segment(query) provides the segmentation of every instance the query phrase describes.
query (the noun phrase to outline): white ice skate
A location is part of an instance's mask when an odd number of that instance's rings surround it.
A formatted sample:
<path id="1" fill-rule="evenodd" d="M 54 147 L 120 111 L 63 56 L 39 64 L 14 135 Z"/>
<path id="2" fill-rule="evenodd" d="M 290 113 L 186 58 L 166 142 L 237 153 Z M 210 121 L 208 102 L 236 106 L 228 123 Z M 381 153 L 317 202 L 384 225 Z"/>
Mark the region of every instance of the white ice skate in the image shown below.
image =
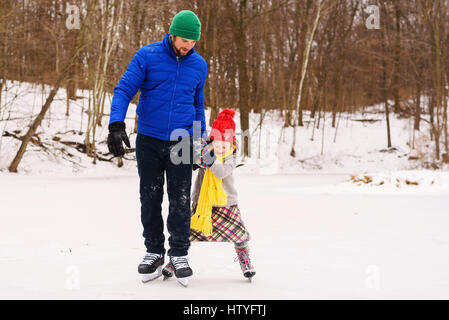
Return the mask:
<path id="1" fill-rule="evenodd" d="M 174 270 L 174 274 L 178 282 L 185 287 L 189 286 L 188 285 L 188 277 L 192 276 L 193 272 L 188 263 L 188 257 L 186 256 L 181 256 L 177 257 L 173 256 L 170 256 L 170 263 Z"/>
<path id="2" fill-rule="evenodd" d="M 256 272 L 251 262 L 249 255 L 249 249 L 250 248 L 247 247 L 243 248 L 235 248 L 237 255 L 236 259 L 234 260 L 236 261 L 238 260 L 242 271 L 245 278 L 247 278 L 251 283 Z"/>
<path id="3" fill-rule="evenodd" d="M 176 278 L 179 283 L 185 287 L 189 286 L 188 285 L 188 279 L 186 278 Z"/>
<path id="4" fill-rule="evenodd" d="M 143 283 L 145 283 L 151 281 L 160 277 L 161 275 L 162 277 L 162 266 L 159 266 L 153 273 L 145 274 L 141 274 L 141 279 Z"/>

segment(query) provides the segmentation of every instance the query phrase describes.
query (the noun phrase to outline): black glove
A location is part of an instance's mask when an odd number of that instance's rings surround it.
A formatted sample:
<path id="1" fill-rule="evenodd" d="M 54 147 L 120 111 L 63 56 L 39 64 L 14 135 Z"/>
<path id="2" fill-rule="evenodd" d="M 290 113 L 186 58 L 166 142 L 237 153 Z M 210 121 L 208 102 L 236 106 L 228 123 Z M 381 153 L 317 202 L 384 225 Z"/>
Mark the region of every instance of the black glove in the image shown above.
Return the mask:
<path id="1" fill-rule="evenodd" d="M 122 140 L 129 149 L 130 147 L 130 143 L 127 135 L 125 129 L 125 124 L 122 120 L 117 122 L 109 123 L 108 129 L 109 127 L 109 133 L 107 141 L 109 151 L 116 157 L 119 156 L 123 156 L 125 153 L 122 143 Z"/>

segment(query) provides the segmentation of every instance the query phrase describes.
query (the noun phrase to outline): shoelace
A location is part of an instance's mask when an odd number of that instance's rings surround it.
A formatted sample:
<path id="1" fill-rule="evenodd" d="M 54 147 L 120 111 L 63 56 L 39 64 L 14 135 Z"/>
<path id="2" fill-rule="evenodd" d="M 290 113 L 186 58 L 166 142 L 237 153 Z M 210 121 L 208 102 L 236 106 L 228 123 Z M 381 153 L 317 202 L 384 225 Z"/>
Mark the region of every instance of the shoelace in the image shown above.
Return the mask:
<path id="1" fill-rule="evenodd" d="M 172 264 L 173 263 L 169 263 L 163 268 L 171 272 L 174 272 L 174 268 Z"/>
<path id="2" fill-rule="evenodd" d="M 244 251 L 241 251 L 237 253 L 237 257 L 233 260 L 235 261 L 239 261 L 241 265 L 245 266 L 245 268 L 250 269 L 251 267 L 251 263 L 250 258 L 248 252 Z"/>
<path id="3" fill-rule="evenodd" d="M 162 257 L 162 255 L 158 254 L 150 253 L 146 253 L 146 254 L 142 262 L 142 264 L 153 264 L 154 262 Z"/>
<path id="4" fill-rule="evenodd" d="M 184 268 L 188 268 L 189 266 L 187 262 L 189 260 L 185 257 L 171 257 L 171 261 L 174 268 L 174 269 L 178 270 Z"/>

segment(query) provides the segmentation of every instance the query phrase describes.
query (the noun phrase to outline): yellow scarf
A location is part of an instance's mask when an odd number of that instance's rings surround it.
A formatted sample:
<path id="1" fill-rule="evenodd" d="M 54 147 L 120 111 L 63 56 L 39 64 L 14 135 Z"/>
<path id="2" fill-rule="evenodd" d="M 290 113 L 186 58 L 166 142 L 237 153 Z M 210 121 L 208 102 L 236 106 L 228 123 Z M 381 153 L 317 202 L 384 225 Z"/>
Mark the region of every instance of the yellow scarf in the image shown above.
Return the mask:
<path id="1" fill-rule="evenodd" d="M 198 201 L 195 214 L 191 218 L 191 228 L 200 231 L 205 235 L 209 235 L 212 234 L 212 206 L 225 206 L 227 202 L 227 196 L 222 185 L 222 180 L 216 177 L 209 168 L 207 168 L 203 178 Z M 235 148 L 235 144 L 232 149 L 227 153 L 221 156 L 216 155 L 216 158 L 222 163 L 226 157 L 232 154 Z"/>

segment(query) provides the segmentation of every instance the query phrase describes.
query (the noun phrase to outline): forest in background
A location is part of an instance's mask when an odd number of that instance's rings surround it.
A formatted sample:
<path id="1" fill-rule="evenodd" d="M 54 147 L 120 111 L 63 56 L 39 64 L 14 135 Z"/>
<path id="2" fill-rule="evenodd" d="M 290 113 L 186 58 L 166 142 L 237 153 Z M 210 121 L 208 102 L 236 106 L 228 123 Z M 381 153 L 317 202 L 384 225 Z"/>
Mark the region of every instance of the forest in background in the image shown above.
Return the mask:
<path id="1" fill-rule="evenodd" d="M 42 120 L 59 88 L 67 88 L 68 95 L 66 116 L 70 117 L 70 101 L 77 100 L 76 89 L 90 89 L 88 117 L 89 126 L 85 136 L 86 153 L 95 158 L 95 132 L 103 117 L 108 115 L 107 107 L 114 89 L 134 54 L 141 47 L 151 42 L 160 41 L 168 30 L 173 17 L 178 11 L 186 9 L 194 11 L 200 18 L 202 25 L 202 36 L 195 48 L 208 62 L 208 77 L 205 90 L 206 107 L 211 109 L 210 120 L 214 119 L 220 108 L 229 107 L 239 109 L 241 132 L 249 130 L 249 111 L 260 113 L 261 124 L 267 110 L 280 110 L 287 126 L 303 126 L 303 110 L 308 110 L 318 128 L 325 112 L 332 114 L 332 126 L 336 127 L 339 114 L 355 111 L 381 103 L 386 120 L 386 143 L 390 148 L 389 114 L 393 113 L 413 119 L 415 130 L 426 130 L 435 146 L 435 160 L 448 162 L 448 149 L 447 109 L 449 93 L 449 0 L 403 0 L 277 0 L 165 0 L 0 0 L 0 92 L 7 91 L 6 79 L 54 86 L 39 114 L 30 127 L 10 171 L 15 171 L 28 143 Z M 0 99 L 0 115 L 6 102 Z M 293 143 L 291 155 L 295 156 Z"/>

